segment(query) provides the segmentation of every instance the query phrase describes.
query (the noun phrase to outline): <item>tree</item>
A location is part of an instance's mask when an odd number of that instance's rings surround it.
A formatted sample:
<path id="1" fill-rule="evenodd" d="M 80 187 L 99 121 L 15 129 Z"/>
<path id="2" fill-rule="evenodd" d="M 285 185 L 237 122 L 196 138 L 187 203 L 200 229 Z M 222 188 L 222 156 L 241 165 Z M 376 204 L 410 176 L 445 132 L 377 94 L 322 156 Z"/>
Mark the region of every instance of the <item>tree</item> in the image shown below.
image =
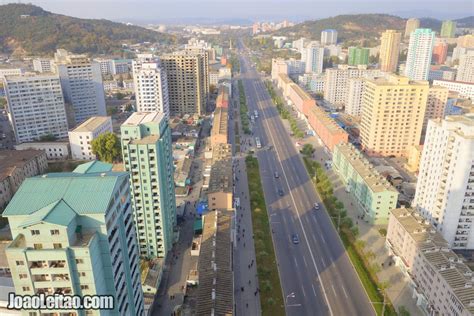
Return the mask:
<path id="1" fill-rule="evenodd" d="M 110 132 L 102 134 L 98 137 L 92 141 L 92 152 L 97 156 L 100 161 L 111 163 L 118 161 L 121 161 L 121 146 L 120 141 L 116 135 Z"/>

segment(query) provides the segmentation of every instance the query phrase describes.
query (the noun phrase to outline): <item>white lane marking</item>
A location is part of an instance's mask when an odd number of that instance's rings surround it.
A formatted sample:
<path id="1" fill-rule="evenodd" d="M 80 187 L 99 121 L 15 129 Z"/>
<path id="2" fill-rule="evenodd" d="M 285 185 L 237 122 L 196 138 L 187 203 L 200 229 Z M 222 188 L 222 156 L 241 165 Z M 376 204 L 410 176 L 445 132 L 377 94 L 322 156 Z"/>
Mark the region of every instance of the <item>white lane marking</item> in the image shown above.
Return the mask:
<path id="1" fill-rule="evenodd" d="M 324 244 L 326 244 L 326 242 L 324 236 L 321 234 L 320 236 Z"/>
<path id="2" fill-rule="evenodd" d="M 295 266 L 298 267 L 297 261 L 295 256 L 294 258 Z"/>
<path id="3" fill-rule="evenodd" d="M 304 263 L 307 268 L 307 263 L 305 257 L 303 256 Z"/>
<path id="4" fill-rule="evenodd" d="M 317 274 L 322 286 L 321 286 L 324 297 L 329 310 L 330 315 L 333 315 L 332 309 L 328 299 L 322 279 L 320 277 L 319 269 L 318 269 L 312 249 L 309 244 L 307 235 L 302 222 L 301 218 L 298 216 L 298 219 L 308 248 L 313 262 L 313 264 L 316 270 Z M 269 133 L 268 133 L 274 146 L 276 154 L 278 159 L 278 163 L 280 164 L 281 170 L 283 170 L 283 176 L 288 188 L 290 187 L 286 173 L 283 167 L 282 161 L 279 152 L 278 147 L 276 147 L 276 143 L 272 133 L 269 127 L 268 120 L 268 116 L 267 118 L 264 111 L 262 111 L 263 117 L 264 115 L 265 120 L 263 120 L 264 124 L 267 124 L 267 129 Z M 295 207 L 298 215 L 299 214 L 296 203 L 292 192 L 290 189 L 289 193 Z"/>
<path id="5" fill-rule="evenodd" d="M 331 284 L 332 289 L 334 293 L 335 297 L 337 297 L 337 294 L 333 285 Z"/>
<path id="6" fill-rule="evenodd" d="M 323 267 L 323 269 L 326 265 L 325 261 L 324 261 L 323 257 L 320 257 Z"/>
<path id="7" fill-rule="evenodd" d="M 306 292 L 305 294 L 304 286 L 302 286 L 303 296 L 306 297 Z"/>
<path id="8" fill-rule="evenodd" d="M 316 291 L 314 287 L 314 284 L 312 284 L 312 289 L 315 297 L 317 297 Z"/>
<path id="9" fill-rule="evenodd" d="M 342 285 L 342 287 L 345 297 L 348 298 L 347 292 L 346 291 L 344 285 Z"/>

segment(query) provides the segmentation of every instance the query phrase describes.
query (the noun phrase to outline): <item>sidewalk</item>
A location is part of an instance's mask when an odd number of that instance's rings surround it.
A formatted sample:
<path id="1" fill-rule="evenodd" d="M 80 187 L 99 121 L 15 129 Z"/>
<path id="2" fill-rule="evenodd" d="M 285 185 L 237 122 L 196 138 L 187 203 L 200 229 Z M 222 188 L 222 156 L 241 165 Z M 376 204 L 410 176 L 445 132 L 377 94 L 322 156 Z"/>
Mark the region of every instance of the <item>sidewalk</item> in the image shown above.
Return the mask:
<path id="1" fill-rule="evenodd" d="M 249 197 L 247 177 L 245 165 L 245 153 L 235 153 L 234 160 L 235 169 L 234 196 L 240 198 L 240 207 L 236 207 L 236 216 L 237 238 L 234 250 L 234 283 L 235 305 L 235 315 L 261 315 L 260 299 L 258 291 L 256 290 L 258 286 L 257 269 L 253 239 L 253 232 L 251 212 Z M 232 109 L 237 111 L 238 115 L 233 115 L 233 120 L 229 120 L 229 139 L 235 150 L 234 131 L 234 121 L 239 122 L 239 134 L 242 144 L 240 148 L 241 152 L 245 152 L 248 148 L 245 144 L 251 136 L 245 135 L 242 130 L 240 122 L 240 117 L 238 93 L 238 87 L 233 90 L 233 96 Z M 237 82 L 237 77 L 234 82 Z"/>

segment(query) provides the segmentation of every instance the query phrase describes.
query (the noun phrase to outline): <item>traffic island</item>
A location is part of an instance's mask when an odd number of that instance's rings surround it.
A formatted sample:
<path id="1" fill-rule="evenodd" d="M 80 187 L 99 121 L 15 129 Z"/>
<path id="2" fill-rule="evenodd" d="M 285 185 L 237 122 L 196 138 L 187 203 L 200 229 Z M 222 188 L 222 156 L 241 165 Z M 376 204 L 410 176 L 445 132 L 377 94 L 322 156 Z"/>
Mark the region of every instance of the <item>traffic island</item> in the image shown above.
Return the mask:
<path id="1" fill-rule="evenodd" d="M 259 166 L 257 158 L 250 155 L 246 157 L 246 165 L 248 184 L 250 195 L 250 201 L 256 258 L 257 270 L 259 284 L 262 315 L 270 315 L 274 316 L 281 315 L 285 315 L 284 302 L 282 294 L 278 270 L 272 238 L 271 229 L 259 172 Z"/>

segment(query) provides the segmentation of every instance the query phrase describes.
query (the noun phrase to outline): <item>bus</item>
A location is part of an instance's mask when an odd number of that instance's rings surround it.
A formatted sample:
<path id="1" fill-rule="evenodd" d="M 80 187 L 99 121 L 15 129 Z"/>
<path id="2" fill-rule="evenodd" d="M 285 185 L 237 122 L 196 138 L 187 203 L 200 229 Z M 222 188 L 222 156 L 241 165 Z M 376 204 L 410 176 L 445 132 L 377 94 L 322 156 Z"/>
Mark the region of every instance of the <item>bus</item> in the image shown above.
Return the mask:
<path id="1" fill-rule="evenodd" d="M 261 148 L 262 147 L 261 144 L 259 137 L 255 137 L 255 141 L 256 145 L 257 148 Z"/>

